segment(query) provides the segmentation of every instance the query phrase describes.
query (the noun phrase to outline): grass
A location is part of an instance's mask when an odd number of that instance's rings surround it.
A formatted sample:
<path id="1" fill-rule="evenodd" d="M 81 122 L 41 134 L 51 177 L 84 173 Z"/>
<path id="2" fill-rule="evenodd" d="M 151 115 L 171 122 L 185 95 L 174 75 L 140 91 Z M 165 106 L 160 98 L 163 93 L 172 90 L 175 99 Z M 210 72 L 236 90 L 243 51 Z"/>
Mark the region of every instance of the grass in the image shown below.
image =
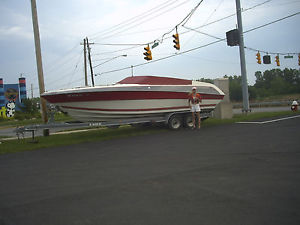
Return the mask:
<path id="1" fill-rule="evenodd" d="M 71 145 L 91 142 L 108 140 L 133 136 L 144 135 L 167 131 L 167 129 L 154 127 L 144 128 L 136 128 L 129 126 L 124 126 L 117 129 L 93 129 L 89 131 L 75 133 L 54 135 L 47 137 L 37 137 L 38 143 L 29 143 L 30 139 L 15 140 L 3 141 L 0 145 L 0 155 L 3 154 L 20 152 L 32 150 L 43 149 L 53 147 Z M 219 125 L 231 124 L 236 122 L 247 121 L 254 121 L 260 119 L 264 119 L 277 117 L 284 116 L 299 115 L 300 112 L 295 113 L 295 112 L 288 111 L 286 112 L 273 112 L 251 113 L 247 115 L 239 114 L 241 115 L 236 115 L 231 119 L 220 119 L 210 118 L 206 120 L 202 123 L 202 128 L 209 127 Z"/>
<path id="2" fill-rule="evenodd" d="M 296 99 L 300 99 L 300 93 L 295 93 L 297 94 L 289 94 L 281 95 L 277 95 L 266 97 L 259 99 L 255 100 L 259 102 L 260 101 L 291 101 Z"/>
<path id="3" fill-rule="evenodd" d="M 0 129 L 11 127 L 22 126 L 35 124 L 39 124 L 43 123 L 42 119 L 40 118 L 35 118 L 31 119 L 17 120 L 12 119 L 0 120 Z M 56 113 L 54 117 L 54 118 L 56 122 L 60 122 L 64 121 L 64 122 L 73 120 L 72 119 L 72 118 L 67 115 L 66 115 L 62 113 Z"/>
<path id="4" fill-rule="evenodd" d="M 264 102 L 281 101 L 287 101 L 292 102 L 294 100 L 299 100 L 300 98 L 300 93 L 295 93 L 297 94 L 289 94 L 281 95 L 277 95 L 266 97 L 257 98 L 249 101 L 251 102 L 249 103 L 257 103 Z M 234 102 L 234 101 L 231 103 L 236 104 L 242 104 L 242 102 Z"/>
<path id="5" fill-rule="evenodd" d="M 225 124 L 229 124 L 237 122 L 250 121 L 254 121 L 260 119 L 264 119 L 276 117 L 285 116 L 289 116 L 297 114 L 300 114 L 300 112 L 294 113 L 296 112 L 288 111 L 283 111 L 279 112 L 267 112 L 251 113 L 247 114 L 249 115 L 240 114 L 234 115 L 232 119 L 220 119 L 210 118 L 206 120 L 203 123 L 203 127 L 217 125 Z"/>
<path id="6" fill-rule="evenodd" d="M 144 129 L 146 128 L 134 128 L 130 126 L 126 126 L 116 129 L 101 129 L 75 133 L 54 135 L 46 137 L 36 137 L 37 143 L 29 143 L 30 139 L 15 140 L 3 141 L 0 145 L 0 155 L 3 154 L 21 152 L 25 151 L 41 149 L 60 146 L 71 145 L 90 142 L 101 141 L 113 139 L 133 136 L 150 134 L 153 133 L 166 131 L 166 129 L 152 128 Z"/>
<path id="7" fill-rule="evenodd" d="M 9 138 L 9 136 L 1 136 L 0 134 L 0 140 L 4 138 Z"/>

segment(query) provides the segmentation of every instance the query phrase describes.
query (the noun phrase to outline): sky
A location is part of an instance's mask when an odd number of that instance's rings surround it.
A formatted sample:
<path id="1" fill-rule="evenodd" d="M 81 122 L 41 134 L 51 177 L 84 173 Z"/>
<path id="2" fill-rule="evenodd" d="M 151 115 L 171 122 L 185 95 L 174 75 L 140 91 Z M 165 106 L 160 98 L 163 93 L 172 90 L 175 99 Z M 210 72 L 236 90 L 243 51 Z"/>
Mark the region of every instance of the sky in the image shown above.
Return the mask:
<path id="1" fill-rule="evenodd" d="M 165 76 L 189 79 L 209 78 L 213 79 L 229 75 L 240 75 L 239 47 L 228 47 L 226 41 L 222 41 L 206 46 L 206 45 L 226 36 L 226 32 L 236 28 L 237 21 L 234 15 L 218 22 L 211 23 L 236 12 L 235 0 L 204 0 L 183 27 L 181 23 L 178 27 L 181 48 L 179 52 L 174 48 L 171 35 L 175 33 L 174 29 L 192 10 L 201 0 L 82 0 L 36 0 L 40 33 L 44 74 L 46 90 L 52 90 L 84 86 L 83 51 L 82 41 L 87 36 L 91 44 L 91 56 L 94 69 L 96 85 L 105 85 L 117 82 L 131 74 Z M 20 76 L 26 77 L 28 94 L 31 94 L 30 85 L 33 85 L 34 96 L 38 96 L 38 85 L 30 0 L 0 0 L 0 78 L 3 78 L 5 83 L 16 83 Z M 280 67 L 276 66 L 274 59 L 275 54 L 271 54 L 272 65 L 256 64 L 256 52 L 248 48 L 273 53 L 300 53 L 300 14 L 278 22 L 244 34 L 246 60 L 248 83 L 251 85 L 255 83 L 255 72 L 268 70 L 276 68 L 290 68 L 299 69 L 297 54 L 293 59 L 285 59 L 284 55 L 280 55 Z M 241 4 L 244 11 L 242 15 L 244 31 L 260 26 L 300 11 L 300 0 L 241 0 Z M 156 40 L 160 44 L 152 50 L 153 61 L 168 56 L 173 57 L 143 65 L 139 65 L 147 62 L 143 57 L 144 47 Z M 263 5 L 252 8 L 260 3 Z M 192 52 L 188 50 L 198 48 Z M 190 29 L 196 29 L 202 33 Z M 123 68 L 130 68 L 118 71 Z"/>

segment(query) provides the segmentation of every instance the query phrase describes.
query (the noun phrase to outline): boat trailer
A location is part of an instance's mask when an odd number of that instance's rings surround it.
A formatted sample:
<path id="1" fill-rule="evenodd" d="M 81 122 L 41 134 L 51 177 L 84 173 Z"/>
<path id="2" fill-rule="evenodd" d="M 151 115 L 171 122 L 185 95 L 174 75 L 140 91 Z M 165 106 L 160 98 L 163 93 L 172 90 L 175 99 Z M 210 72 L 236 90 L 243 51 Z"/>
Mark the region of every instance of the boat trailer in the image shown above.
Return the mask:
<path id="1" fill-rule="evenodd" d="M 19 127 L 16 127 L 15 132 L 18 139 L 24 138 L 25 133 L 31 133 L 32 140 L 30 141 L 36 143 L 36 136 L 35 132 L 39 130 L 43 130 L 44 136 L 49 136 L 49 129 L 58 128 L 64 128 L 64 130 L 75 128 L 105 127 L 112 128 L 117 128 L 123 125 L 131 125 L 136 126 L 144 124 L 149 124 L 162 123 L 168 126 L 169 129 L 173 130 L 177 130 L 184 126 L 190 128 L 193 126 L 191 113 L 189 111 L 185 112 L 177 112 L 169 113 L 163 116 L 128 119 L 117 120 L 108 122 L 67 122 L 61 123 L 53 122 L 46 124 L 38 124 Z M 211 115 L 211 113 L 205 112 L 201 114 L 201 120 L 208 119 Z"/>

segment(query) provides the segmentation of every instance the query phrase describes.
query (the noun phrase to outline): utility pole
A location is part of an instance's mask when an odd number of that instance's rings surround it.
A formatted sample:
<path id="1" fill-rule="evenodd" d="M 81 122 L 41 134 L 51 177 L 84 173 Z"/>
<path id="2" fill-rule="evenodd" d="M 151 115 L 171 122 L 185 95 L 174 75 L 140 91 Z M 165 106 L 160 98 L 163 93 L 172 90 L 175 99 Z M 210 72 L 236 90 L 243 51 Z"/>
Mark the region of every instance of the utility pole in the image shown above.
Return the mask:
<path id="1" fill-rule="evenodd" d="M 87 42 L 86 44 L 86 39 L 84 39 L 84 44 L 83 42 L 84 46 L 84 66 L 85 80 L 85 86 L 87 87 L 88 86 L 87 71 L 87 67 L 86 52 L 86 46 Z"/>
<path id="2" fill-rule="evenodd" d="M 33 84 L 31 82 L 31 99 L 33 99 Z"/>
<path id="3" fill-rule="evenodd" d="M 34 37 L 35 43 L 36 59 L 37 65 L 38 79 L 39 85 L 40 95 L 44 93 L 45 91 L 44 80 L 42 64 L 42 60 L 40 43 L 40 39 L 38 22 L 37 11 L 36 2 L 35 0 L 31 0 L 32 19 L 33 25 Z M 40 99 L 41 111 L 43 122 L 46 123 L 48 122 L 47 111 L 46 100 L 41 97 Z"/>
<path id="4" fill-rule="evenodd" d="M 86 38 L 86 42 L 88 50 L 88 56 L 90 68 L 91 76 L 92 85 L 94 88 L 94 77 L 92 64 L 90 50 L 88 38 Z"/>
<path id="5" fill-rule="evenodd" d="M 239 37 L 239 43 L 240 61 L 241 69 L 242 81 L 242 85 L 243 103 L 243 107 L 242 111 L 247 113 L 249 110 L 250 112 L 249 103 L 248 84 L 247 81 L 246 64 L 244 47 L 243 28 L 242 24 L 241 7 L 240 0 L 236 0 L 236 6 L 237 18 Z"/>

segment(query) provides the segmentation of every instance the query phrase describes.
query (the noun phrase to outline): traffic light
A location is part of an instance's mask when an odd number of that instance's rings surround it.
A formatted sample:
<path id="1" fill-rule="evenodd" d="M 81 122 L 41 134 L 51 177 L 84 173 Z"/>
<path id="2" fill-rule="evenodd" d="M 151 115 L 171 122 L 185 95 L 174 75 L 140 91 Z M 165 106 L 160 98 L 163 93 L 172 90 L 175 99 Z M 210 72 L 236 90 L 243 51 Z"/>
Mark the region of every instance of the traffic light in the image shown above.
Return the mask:
<path id="1" fill-rule="evenodd" d="M 148 61 L 151 60 L 152 60 L 152 53 L 150 49 L 149 44 L 148 46 L 143 49 L 147 52 L 142 53 L 145 55 L 144 59 Z"/>
<path id="2" fill-rule="evenodd" d="M 298 64 L 300 67 L 300 54 L 298 54 Z"/>
<path id="3" fill-rule="evenodd" d="M 179 36 L 177 32 L 176 34 L 172 35 L 174 39 L 173 42 L 175 43 L 174 47 L 175 49 L 180 50 Z"/>
<path id="4" fill-rule="evenodd" d="M 278 55 L 276 56 L 275 57 L 275 63 L 276 61 L 277 66 L 280 66 L 279 55 Z"/>
<path id="5" fill-rule="evenodd" d="M 232 30 L 231 30 L 227 32 L 226 33 L 227 45 L 230 46 L 238 46 L 239 44 L 239 31 L 236 29 Z"/>
<path id="6" fill-rule="evenodd" d="M 271 64 L 271 59 L 270 55 L 264 55 L 263 58 L 263 63 L 266 64 Z"/>
<path id="7" fill-rule="evenodd" d="M 259 52 L 256 54 L 257 63 L 260 64 L 261 64 L 261 56 Z"/>

